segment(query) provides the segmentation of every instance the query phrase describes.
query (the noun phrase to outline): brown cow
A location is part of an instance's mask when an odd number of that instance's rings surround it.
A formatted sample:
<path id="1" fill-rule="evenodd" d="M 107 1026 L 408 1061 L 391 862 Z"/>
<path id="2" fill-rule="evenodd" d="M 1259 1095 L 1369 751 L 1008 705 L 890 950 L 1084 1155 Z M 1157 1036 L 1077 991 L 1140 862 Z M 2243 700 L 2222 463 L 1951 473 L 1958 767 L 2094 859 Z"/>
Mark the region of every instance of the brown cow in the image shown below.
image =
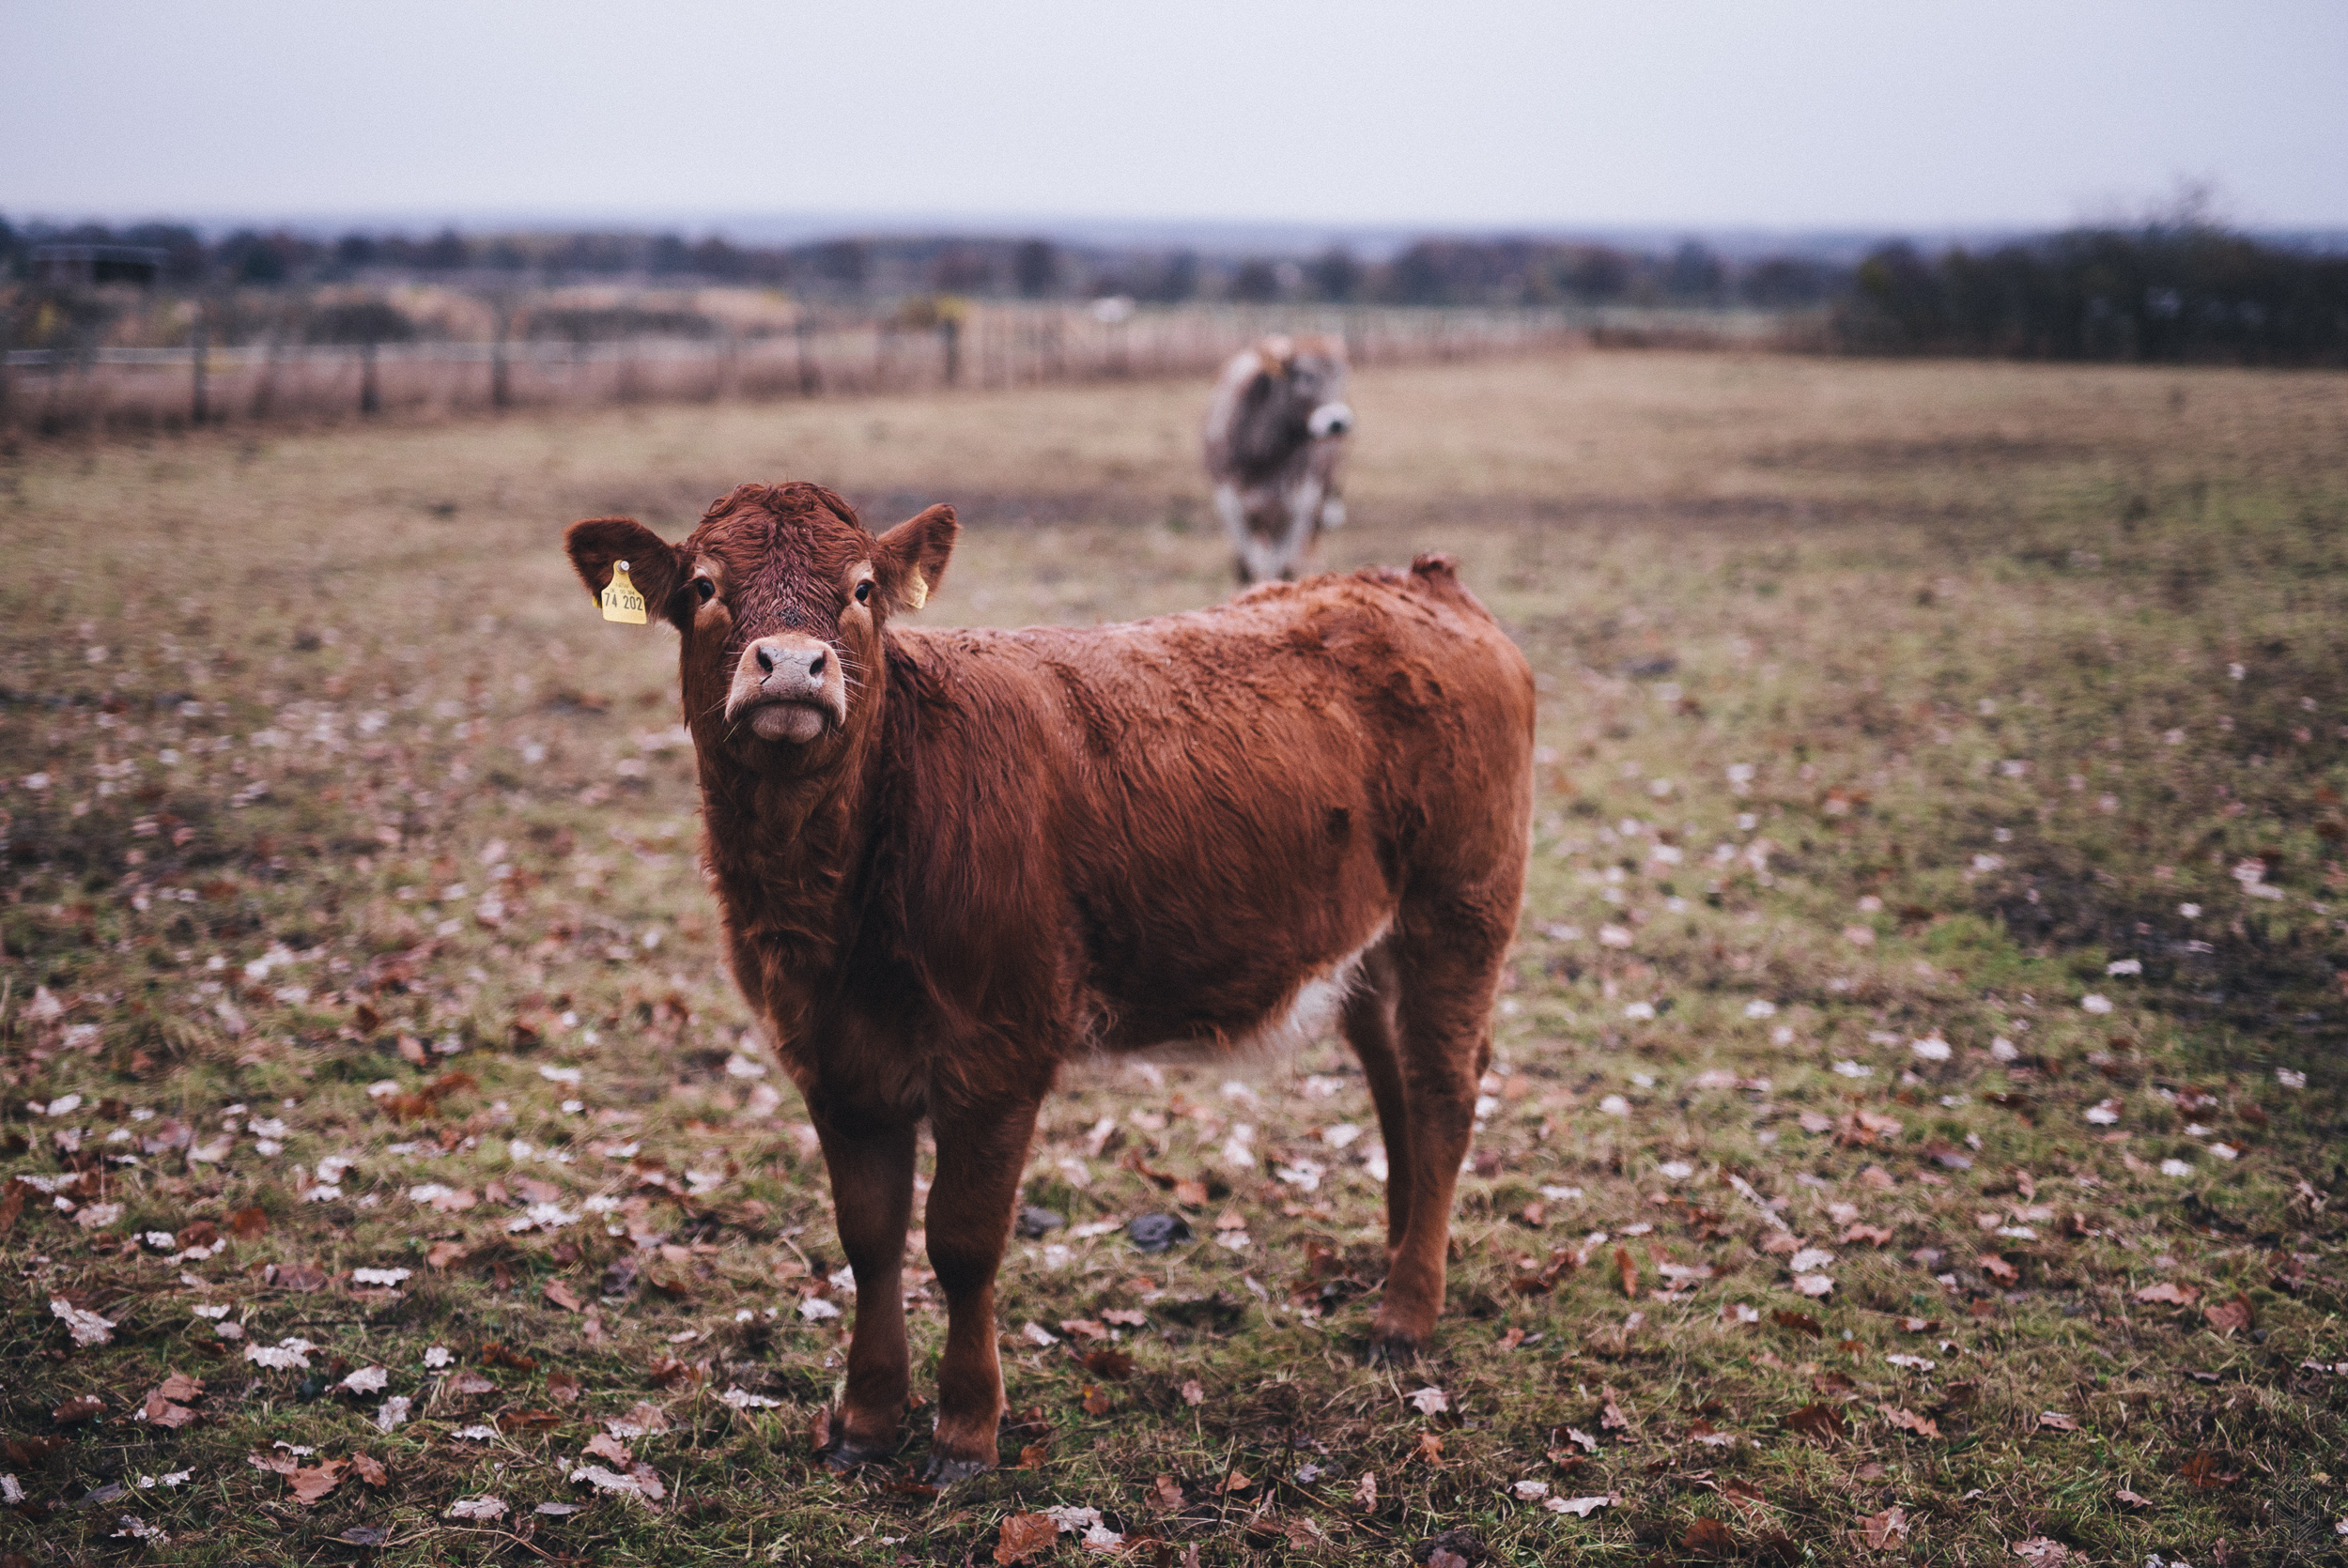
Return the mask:
<path id="1" fill-rule="evenodd" d="M 993 1466 L 1003 1400 L 992 1297 L 1040 1105 L 1065 1062 L 1177 1042 L 1221 1055 L 1308 1031 L 1334 1010 L 1369 1081 L 1388 1154 L 1388 1270 L 1372 1351 L 1409 1354 L 1426 1344 L 1443 1302 L 1449 1208 L 1489 1050 L 1489 1012 L 1522 901 L 1529 827 L 1534 695 L 1528 666 L 1442 558 L 1259 590 L 1224 607 L 1121 625 L 1002 632 L 899 630 L 888 623 L 936 590 L 959 530 L 950 507 L 935 506 L 875 539 L 830 490 L 794 484 L 736 488 L 673 546 L 629 518 L 582 520 L 568 530 L 567 551 L 592 592 L 625 561 L 652 614 L 680 631 L 683 709 L 697 746 L 706 842 L 734 976 L 804 1097 L 826 1161 L 857 1301 L 835 1465 L 893 1450 L 910 1385 L 900 1274 L 914 1188 L 917 1127 L 932 1124 L 937 1161 L 925 1212 L 929 1257 L 950 1311 L 928 1476 L 950 1481 Z"/>

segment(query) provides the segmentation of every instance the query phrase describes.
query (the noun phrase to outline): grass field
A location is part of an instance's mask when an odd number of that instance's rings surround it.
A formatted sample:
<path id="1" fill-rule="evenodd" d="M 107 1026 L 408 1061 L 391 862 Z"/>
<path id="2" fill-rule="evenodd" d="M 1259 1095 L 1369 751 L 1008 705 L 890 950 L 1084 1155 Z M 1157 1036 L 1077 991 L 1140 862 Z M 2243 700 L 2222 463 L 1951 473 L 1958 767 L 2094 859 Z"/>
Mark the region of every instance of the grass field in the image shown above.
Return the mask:
<path id="1" fill-rule="evenodd" d="M 833 1478 L 811 1456 L 848 1321 L 820 1161 L 718 964 L 667 634 L 601 623 L 558 548 L 571 518 L 630 511 L 672 536 L 738 480 L 813 477 L 847 490 L 876 527 L 946 499 L 970 522 L 929 623 L 1116 620 L 1212 602 L 1228 583 L 1194 462 L 1199 386 L 1159 384 L 100 445 L 20 445 L 0 454 L 0 688 L 6 1298 L 0 1299 L 1 1562 L 912 1562 L 1568 1561 L 2288 1562 L 2342 1560 L 2348 1485 L 2342 1096 L 2348 874 L 2348 377 L 1655 354 L 1410 368 L 1360 377 L 1352 528 L 1329 541 L 1333 566 L 1444 548 L 1531 655 L 1544 690 L 1535 864 L 1435 1351 L 1408 1368 L 1360 1364 L 1382 1252 L 1378 1142 L 1363 1083 L 1334 1041 L 1264 1072 L 1088 1070 L 1049 1107 L 1027 1196 L 1068 1226 L 1012 1247 L 1001 1299 L 1013 1424 L 997 1472 L 935 1495 L 913 1483 L 928 1417 L 914 1411 L 900 1469 Z M 1181 1207 L 1198 1239 L 1144 1256 L 1117 1224 Z M 917 1388 L 944 1330 L 913 1271 Z M 1047 1543 L 1020 1545 L 1047 1506 L 1100 1512 Z"/>

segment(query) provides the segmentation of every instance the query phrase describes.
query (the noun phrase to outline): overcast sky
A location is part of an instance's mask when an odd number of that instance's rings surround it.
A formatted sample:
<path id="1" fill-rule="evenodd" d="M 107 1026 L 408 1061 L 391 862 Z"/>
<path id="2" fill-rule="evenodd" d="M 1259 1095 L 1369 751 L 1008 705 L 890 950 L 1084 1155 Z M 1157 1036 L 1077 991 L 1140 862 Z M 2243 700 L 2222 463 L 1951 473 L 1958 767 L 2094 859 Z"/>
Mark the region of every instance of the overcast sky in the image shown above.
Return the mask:
<path id="1" fill-rule="evenodd" d="M 1913 228 L 2035 225 L 2139 212 L 2184 178 L 2214 181 L 2229 218 L 2259 226 L 2348 226 L 2348 5 L 2339 0 L 1945 0 L 1397 3 L 917 4 L 909 0 L 622 5 L 587 0 L 0 0 L 0 212 L 11 217 L 221 215 L 687 220 L 717 213 L 1238 220 L 1492 228 L 1659 224 Z"/>

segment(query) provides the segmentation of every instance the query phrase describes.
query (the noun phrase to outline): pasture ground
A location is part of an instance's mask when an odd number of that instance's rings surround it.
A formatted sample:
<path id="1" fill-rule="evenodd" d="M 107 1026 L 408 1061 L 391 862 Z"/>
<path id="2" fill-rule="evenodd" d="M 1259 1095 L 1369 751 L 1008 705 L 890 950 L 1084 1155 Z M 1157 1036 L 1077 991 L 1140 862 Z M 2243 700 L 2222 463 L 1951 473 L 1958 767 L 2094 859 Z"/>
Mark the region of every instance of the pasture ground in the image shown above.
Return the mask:
<path id="1" fill-rule="evenodd" d="M 1043 1507 L 1093 1507 L 1132 1562 L 1671 1561 L 2340 1561 L 2348 1506 L 2340 902 L 2348 899 L 2348 377 L 1656 355 L 1565 356 L 1366 374 L 1341 565 L 1444 547 L 1528 651 L 1544 686 L 1537 857 L 1437 1346 L 1418 1366 L 1360 1365 L 1381 1255 L 1374 1116 L 1337 1045 L 1258 1072 L 1090 1070 L 1050 1107 L 1027 1196 L 1069 1225 L 1012 1248 L 1001 1300 L 1012 1401 L 1000 1471 L 935 1496 L 908 1482 L 927 1422 L 915 1410 L 901 1468 L 835 1479 L 810 1456 L 843 1342 L 826 1191 L 793 1099 L 762 1072 L 716 952 L 666 633 L 601 623 L 558 550 L 571 518 L 630 511 L 672 535 L 740 479 L 822 478 L 885 524 L 942 498 L 971 522 L 929 623 L 1119 619 L 1213 602 L 1228 580 L 1193 464 L 1199 386 L 1161 384 L 798 405 L 615 409 L 575 418 L 9 449 L 0 456 L 0 718 L 7 1294 L 0 1306 L 7 1562 L 964 1562 L 1089 1560 L 1077 1530 L 1019 1553 Z M 1179 1207 L 1197 1239 L 1144 1256 L 1113 1224 Z M 944 1324 L 913 1274 L 917 1386 L 926 1388 Z"/>

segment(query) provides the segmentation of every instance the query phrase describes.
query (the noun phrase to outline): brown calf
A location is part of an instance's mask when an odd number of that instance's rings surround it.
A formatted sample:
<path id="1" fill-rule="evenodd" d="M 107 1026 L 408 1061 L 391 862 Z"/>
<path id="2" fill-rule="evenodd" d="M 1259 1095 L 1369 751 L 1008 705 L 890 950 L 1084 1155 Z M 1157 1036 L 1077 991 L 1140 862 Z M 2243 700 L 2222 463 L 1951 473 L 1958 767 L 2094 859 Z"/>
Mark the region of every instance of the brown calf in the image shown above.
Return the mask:
<path id="1" fill-rule="evenodd" d="M 1219 1053 L 1308 1029 L 1335 1010 L 1371 1085 L 1387 1153 L 1388 1271 L 1372 1350 L 1408 1355 L 1425 1344 L 1443 1303 L 1448 1213 L 1489 1048 L 1489 1011 L 1519 913 L 1527 853 L 1535 696 L 1527 664 L 1442 559 L 1261 589 L 1222 607 L 1124 625 L 996 632 L 898 630 L 888 623 L 935 591 L 959 531 L 950 507 L 935 507 L 875 539 L 834 493 L 795 484 L 736 488 L 673 546 L 629 518 L 582 520 L 568 530 L 568 554 L 592 592 L 625 561 L 652 614 L 680 631 L 683 708 L 696 743 L 706 837 L 734 974 L 805 1099 L 831 1175 L 839 1233 L 858 1287 L 836 1464 L 892 1451 L 910 1389 L 901 1279 L 919 1122 L 933 1126 L 937 1165 L 925 1213 L 929 1257 L 950 1311 L 928 1476 L 952 1480 L 993 1466 L 1003 1398 L 992 1291 L 1041 1102 L 1069 1060 L 1180 1042 Z"/>

